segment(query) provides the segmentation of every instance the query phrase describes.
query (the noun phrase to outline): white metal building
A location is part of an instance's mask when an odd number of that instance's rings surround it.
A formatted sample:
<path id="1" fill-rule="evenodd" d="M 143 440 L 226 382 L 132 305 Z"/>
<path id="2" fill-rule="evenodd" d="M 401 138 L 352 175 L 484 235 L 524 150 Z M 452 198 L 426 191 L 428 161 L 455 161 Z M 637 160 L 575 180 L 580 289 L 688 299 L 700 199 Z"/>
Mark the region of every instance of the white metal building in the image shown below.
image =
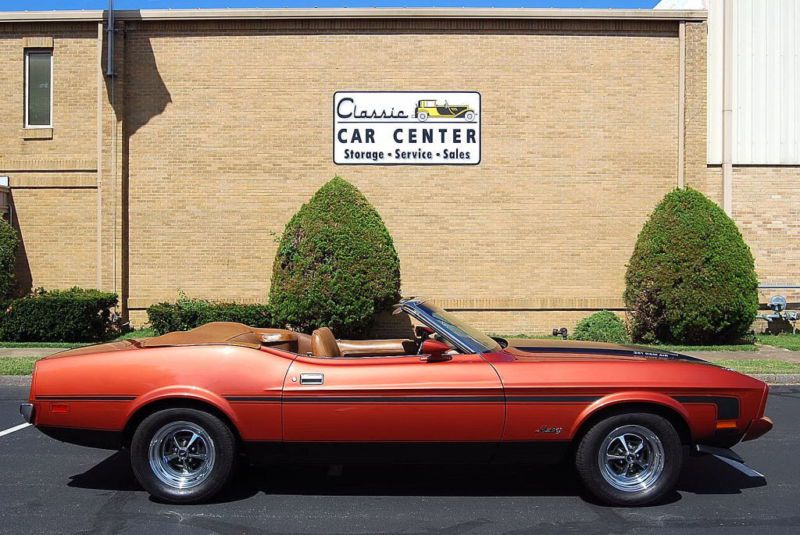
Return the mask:
<path id="1" fill-rule="evenodd" d="M 708 163 L 714 165 L 729 162 L 734 165 L 800 165 L 800 47 L 800 0 L 662 0 L 655 9 L 708 9 Z M 726 157 L 725 142 L 730 139 L 730 154 Z"/>

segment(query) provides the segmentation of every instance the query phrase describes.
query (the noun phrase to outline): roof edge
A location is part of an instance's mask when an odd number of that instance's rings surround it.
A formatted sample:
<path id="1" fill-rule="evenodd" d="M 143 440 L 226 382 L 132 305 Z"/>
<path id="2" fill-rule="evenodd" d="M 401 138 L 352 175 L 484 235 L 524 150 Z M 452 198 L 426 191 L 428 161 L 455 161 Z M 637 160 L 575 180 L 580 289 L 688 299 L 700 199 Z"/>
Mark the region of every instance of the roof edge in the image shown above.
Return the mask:
<path id="1" fill-rule="evenodd" d="M 117 20 L 163 21 L 168 20 L 232 20 L 265 19 L 412 19 L 432 18 L 453 19 L 537 19 L 580 20 L 642 20 L 665 21 L 703 21 L 707 19 L 707 10 L 602 9 L 515 8 L 268 8 L 264 9 L 248 8 L 223 8 L 219 9 L 131 10 L 115 10 L 114 15 Z M 64 11 L 40 11 L 0 12 L 0 22 L 98 22 L 103 20 L 106 12 L 101 10 Z"/>

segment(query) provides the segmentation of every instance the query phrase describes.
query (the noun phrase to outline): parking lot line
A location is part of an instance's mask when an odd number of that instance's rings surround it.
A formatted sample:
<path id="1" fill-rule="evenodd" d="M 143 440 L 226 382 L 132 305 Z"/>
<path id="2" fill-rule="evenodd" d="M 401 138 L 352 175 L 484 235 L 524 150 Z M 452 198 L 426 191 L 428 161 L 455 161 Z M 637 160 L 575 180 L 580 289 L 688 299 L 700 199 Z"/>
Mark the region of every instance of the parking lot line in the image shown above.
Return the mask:
<path id="1" fill-rule="evenodd" d="M 31 426 L 31 424 L 29 423 L 25 423 L 0 431 L 0 437 L 7 435 L 25 428 Z"/>

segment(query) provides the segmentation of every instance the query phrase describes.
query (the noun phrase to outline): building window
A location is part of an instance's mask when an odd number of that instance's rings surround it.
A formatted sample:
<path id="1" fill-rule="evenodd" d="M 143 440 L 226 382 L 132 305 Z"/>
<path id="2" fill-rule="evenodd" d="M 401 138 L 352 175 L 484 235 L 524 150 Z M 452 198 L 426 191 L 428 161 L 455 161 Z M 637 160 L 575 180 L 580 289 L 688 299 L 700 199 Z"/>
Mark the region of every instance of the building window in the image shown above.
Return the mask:
<path id="1" fill-rule="evenodd" d="M 52 50 L 40 50 L 26 50 L 25 57 L 25 128 L 52 128 Z"/>

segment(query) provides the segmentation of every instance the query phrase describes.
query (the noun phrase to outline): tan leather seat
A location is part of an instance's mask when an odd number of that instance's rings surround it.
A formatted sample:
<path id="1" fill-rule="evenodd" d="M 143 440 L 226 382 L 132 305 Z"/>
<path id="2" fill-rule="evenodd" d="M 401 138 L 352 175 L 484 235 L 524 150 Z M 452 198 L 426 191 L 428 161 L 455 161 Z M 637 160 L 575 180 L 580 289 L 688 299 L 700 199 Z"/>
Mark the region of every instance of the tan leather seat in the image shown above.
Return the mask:
<path id="1" fill-rule="evenodd" d="M 311 343 L 311 352 L 313 356 L 322 357 L 339 357 L 341 354 L 335 337 L 332 331 L 326 327 L 322 327 L 312 332 Z"/>

